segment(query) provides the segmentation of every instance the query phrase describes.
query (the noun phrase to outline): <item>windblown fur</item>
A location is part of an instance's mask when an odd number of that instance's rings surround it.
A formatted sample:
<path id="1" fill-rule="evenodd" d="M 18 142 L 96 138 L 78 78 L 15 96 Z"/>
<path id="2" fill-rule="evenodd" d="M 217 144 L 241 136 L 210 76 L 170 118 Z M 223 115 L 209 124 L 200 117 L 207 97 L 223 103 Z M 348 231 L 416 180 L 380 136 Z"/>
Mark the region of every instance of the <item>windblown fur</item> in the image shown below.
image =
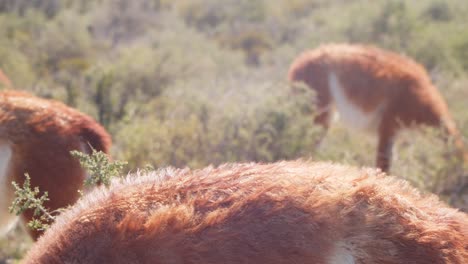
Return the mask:
<path id="1" fill-rule="evenodd" d="M 332 164 L 293 161 L 268 164 L 228 164 L 218 167 L 192 171 L 168 169 L 115 181 L 109 189 L 101 188 L 87 195 L 57 219 L 55 223 L 39 240 L 29 252 L 24 263 L 156 263 L 325 263 L 435 263 L 468 263 L 468 216 L 447 206 L 432 195 L 422 195 L 406 182 L 371 169 L 360 169 Z"/>

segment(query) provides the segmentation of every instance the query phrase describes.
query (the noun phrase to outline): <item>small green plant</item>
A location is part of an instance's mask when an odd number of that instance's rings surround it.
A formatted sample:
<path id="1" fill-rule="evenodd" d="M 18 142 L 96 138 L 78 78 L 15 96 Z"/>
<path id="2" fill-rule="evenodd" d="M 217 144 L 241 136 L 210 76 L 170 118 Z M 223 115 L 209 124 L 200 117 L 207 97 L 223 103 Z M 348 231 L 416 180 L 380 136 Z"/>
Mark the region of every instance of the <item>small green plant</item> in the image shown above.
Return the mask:
<path id="1" fill-rule="evenodd" d="M 34 217 L 28 224 L 29 227 L 34 230 L 43 231 L 47 229 L 51 223 L 55 220 L 55 216 L 65 208 L 62 208 L 51 212 L 44 205 L 45 202 L 49 201 L 48 193 L 44 192 L 40 197 L 40 191 L 37 186 L 32 189 L 30 182 L 30 176 L 25 174 L 26 179 L 21 187 L 17 182 L 12 182 L 15 189 L 15 198 L 12 204 L 9 208 L 10 213 L 14 213 L 18 215 L 29 209 L 33 210 Z M 91 186 L 103 184 L 107 188 L 110 184 L 111 177 L 118 175 L 126 164 L 126 162 L 116 161 L 111 162 L 105 153 L 93 149 L 92 155 L 88 155 L 78 151 L 72 151 L 71 153 L 73 156 L 78 158 L 82 167 L 87 170 L 90 176 L 85 182 L 85 186 Z"/>
<path id="2" fill-rule="evenodd" d="M 85 186 L 93 186 L 102 184 L 107 187 L 110 185 L 110 181 L 113 176 L 120 174 L 127 162 L 115 161 L 110 161 L 107 155 L 101 151 L 97 151 L 93 148 L 91 156 L 86 154 L 78 151 L 71 151 L 71 155 L 79 159 L 81 166 L 90 174 L 89 178 L 85 180 Z"/>
<path id="3" fill-rule="evenodd" d="M 40 191 L 38 187 L 31 188 L 30 181 L 30 177 L 28 174 L 24 174 L 26 178 L 22 186 L 19 186 L 16 182 L 12 182 L 15 189 L 15 198 L 12 204 L 9 208 L 10 213 L 14 213 L 18 215 L 29 209 L 33 209 L 34 218 L 27 224 L 32 229 L 41 231 L 47 229 L 50 223 L 52 223 L 55 218 L 54 214 L 58 212 L 50 212 L 43 204 L 49 200 L 47 192 L 44 192 L 42 196 L 39 196 Z"/>

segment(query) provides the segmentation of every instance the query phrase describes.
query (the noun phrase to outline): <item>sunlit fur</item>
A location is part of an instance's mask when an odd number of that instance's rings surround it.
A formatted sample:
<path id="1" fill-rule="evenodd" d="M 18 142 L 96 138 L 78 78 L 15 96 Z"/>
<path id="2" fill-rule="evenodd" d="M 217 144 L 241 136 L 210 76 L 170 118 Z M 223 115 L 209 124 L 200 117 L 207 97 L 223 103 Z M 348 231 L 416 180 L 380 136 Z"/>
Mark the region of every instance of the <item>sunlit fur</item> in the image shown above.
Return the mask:
<path id="1" fill-rule="evenodd" d="M 169 263 L 173 264 L 192 263 L 313 263 L 317 264 L 348 263 L 434 263 L 468 263 L 468 215 L 446 206 L 434 195 L 422 195 L 406 182 L 371 169 L 360 169 L 326 163 L 313 163 L 300 161 L 266 164 L 228 164 L 218 167 L 192 171 L 168 169 L 114 181 L 110 189 L 100 188 L 85 196 L 57 219 L 55 223 L 39 240 L 26 256 L 24 263 Z"/>
<path id="2" fill-rule="evenodd" d="M 14 192 L 12 181 L 22 184 L 25 178 L 24 174 L 28 173 L 31 178 L 31 186 L 37 186 L 43 192 L 47 191 L 51 200 L 44 205 L 52 210 L 68 206 L 75 202 L 79 196 L 77 192 L 82 186 L 86 173 L 80 166 L 78 160 L 70 155 L 70 151 L 77 150 L 87 153 L 91 153 L 91 148 L 108 153 L 111 145 L 111 139 L 106 130 L 90 117 L 59 102 L 39 98 L 26 93 L 15 91 L 0 91 L 0 161 L 1 165 L 0 176 L 0 213 L 1 223 L 0 230 L 5 231 L 17 218 L 8 213 L 8 207 L 13 200 Z M 22 215 L 23 223 L 31 220 L 33 211 L 29 210 Z M 32 237 L 36 238 L 41 232 L 29 230 Z"/>
<path id="3" fill-rule="evenodd" d="M 386 171 L 390 168 L 392 149 L 394 139 L 399 130 L 417 125 L 442 126 L 446 131 L 448 135 L 453 137 L 460 154 L 468 161 L 468 155 L 463 146 L 463 140 L 455 125 L 444 100 L 432 83 L 425 69 L 410 58 L 370 46 L 339 44 L 322 45 L 316 49 L 304 52 L 294 60 L 289 70 L 288 77 L 290 82 L 303 82 L 317 92 L 318 114 L 315 119 L 316 123 L 328 128 L 333 107 L 336 106 L 341 117 L 347 126 L 361 129 L 378 135 L 379 139 L 376 162 L 377 166 Z"/>

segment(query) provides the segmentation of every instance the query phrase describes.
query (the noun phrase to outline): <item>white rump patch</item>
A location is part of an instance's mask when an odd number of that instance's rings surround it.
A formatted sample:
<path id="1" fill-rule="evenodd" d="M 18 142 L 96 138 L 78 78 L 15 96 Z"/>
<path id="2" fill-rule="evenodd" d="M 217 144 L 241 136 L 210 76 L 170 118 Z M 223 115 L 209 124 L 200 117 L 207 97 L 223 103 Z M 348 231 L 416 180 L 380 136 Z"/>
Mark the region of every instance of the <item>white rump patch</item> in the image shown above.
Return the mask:
<path id="1" fill-rule="evenodd" d="M 0 236 L 2 236 L 12 228 L 16 223 L 18 217 L 11 213 L 10 215 L 8 207 L 11 205 L 13 197 L 13 187 L 11 183 L 8 179 L 8 172 L 10 163 L 12 156 L 12 150 L 10 145 L 3 141 L 0 141 Z"/>
<path id="2" fill-rule="evenodd" d="M 340 118 L 345 125 L 350 128 L 366 132 L 375 133 L 381 121 L 383 105 L 378 107 L 370 112 L 366 112 L 360 107 L 351 101 L 346 94 L 342 85 L 336 74 L 332 70 L 328 75 L 328 81 L 330 92 L 339 114 Z"/>
<path id="3" fill-rule="evenodd" d="M 338 242 L 336 245 L 334 252 L 332 252 L 330 259 L 329 258 L 328 264 L 355 264 L 356 262 L 352 253 L 352 250 L 343 242 Z"/>

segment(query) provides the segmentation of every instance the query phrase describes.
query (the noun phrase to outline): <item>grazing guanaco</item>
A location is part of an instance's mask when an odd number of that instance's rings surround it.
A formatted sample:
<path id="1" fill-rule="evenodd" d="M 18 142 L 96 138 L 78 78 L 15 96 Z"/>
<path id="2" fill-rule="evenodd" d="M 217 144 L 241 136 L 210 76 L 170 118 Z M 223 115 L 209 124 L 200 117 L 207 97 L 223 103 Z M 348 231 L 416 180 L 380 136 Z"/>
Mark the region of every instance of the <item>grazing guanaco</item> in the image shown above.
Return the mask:
<path id="1" fill-rule="evenodd" d="M 422 195 L 405 181 L 373 169 L 360 169 L 328 163 L 312 163 L 299 160 L 269 164 L 226 164 L 216 168 L 210 167 L 196 171 L 167 169 L 113 181 L 109 189 L 99 188 L 86 195 L 58 218 L 27 254 L 24 264 L 87 263 L 153 263 L 157 264 L 222 263 L 306 263 L 329 264 L 345 263 L 362 264 L 368 263 L 459 264 L 468 263 L 468 216 L 444 204 L 434 195 Z"/>
<path id="2" fill-rule="evenodd" d="M 9 212 L 8 208 L 13 200 L 14 194 L 13 181 L 22 184 L 25 178 L 25 173 L 29 174 L 31 181 L 31 186 L 38 186 L 41 192 L 48 192 L 50 200 L 44 204 L 49 209 L 53 210 L 65 207 L 75 202 L 79 196 L 78 190 L 82 188 L 86 173 L 80 166 L 79 161 L 70 155 L 70 151 L 77 150 L 88 154 L 92 152 L 92 148 L 109 154 L 111 143 L 111 138 L 104 128 L 90 117 L 57 101 L 42 99 L 23 92 L 9 90 L 0 92 L 0 235 L 6 233 L 14 224 L 18 218 Z M 22 216 L 23 222 L 29 222 L 33 216 L 32 210 L 28 210 Z M 42 232 L 29 229 L 27 230 L 35 240 Z"/>
<path id="3" fill-rule="evenodd" d="M 376 166 L 387 172 L 390 167 L 393 143 L 399 130 L 417 125 L 442 126 L 449 136 L 453 137 L 455 144 L 465 161 L 468 161 L 468 153 L 464 150 L 462 137 L 457 129 L 444 100 L 430 79 L 425 69 L 410 58 L 371 46 L 340 44 L 329 44 L 306 52 L 298 56 L 293 62 L 289 69 L 288 78 L 290 82 L 303 82 L 316 92 L 318 113 L 314 122 L 328 129 L 333 106 L 337 109 L 343 122 L 349 127 L 366 131 L 378 135 Z"/>

